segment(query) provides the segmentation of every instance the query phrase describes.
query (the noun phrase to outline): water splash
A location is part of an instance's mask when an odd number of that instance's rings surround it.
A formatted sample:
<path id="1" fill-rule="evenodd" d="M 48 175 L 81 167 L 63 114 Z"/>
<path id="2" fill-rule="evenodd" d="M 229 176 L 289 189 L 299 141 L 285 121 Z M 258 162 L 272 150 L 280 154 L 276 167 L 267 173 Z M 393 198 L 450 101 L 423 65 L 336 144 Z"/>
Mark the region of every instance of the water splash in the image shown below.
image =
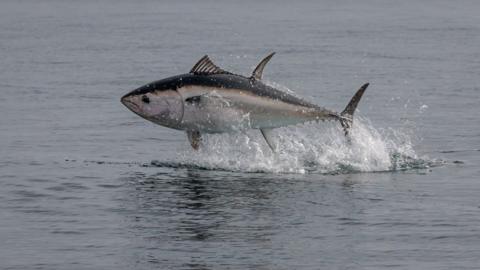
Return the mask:
<path id="1" fill-rule="evenodd" d="M 420 158 L 413 149 L 412 139 L 413 135 L 406 131 L 395 130 L 390 128 L 378 130 L 366 119 L 356 117 L 350 133 L 350 140 L 345 139 L 343 130 L 338 122 L 311 123 L 275 129 L 277 135 L 275 139 L 280 148 L 278 152 L 273 153 L 258 130 L 250 130 L 242 133 L 220 134 L 203 134 L 203 147 L 193 153 L 189 145 L 185 145 L 185 149 L 176 160 L 166 162 L 154 161 L 149 166 L 249 172 L 290 173 L 316 173 L 331 174 L 361 172 L 374 172 L 399 171 L 417 169 L 425 169 L 443 164 L 444 161 L 430 160 L 426 157 Z M 270 81 L 264 81 L 267 85 L 296 96 L 294 91 L 283 85 Z M 424 105 L 421 109 L 429 108 Z"/>
<path id="2" fill-rule="evenodd" d="M 335 122 L 314 123 L 276 129 L 277 134 L 276 139 L 280 148 L 276 154 L 271 151 L 258 130 L 251 130 L 244 133 L 232 134 L 205 134 L 203 144 L 199 151 L 193 152 L 188 148 L 173 162 L 168 162 L 169 167 L 189 167 L 205 169 L 250 172 L 297 173 L 324 173 L 331 174 L 342 173 L 392 171 L 414 169 L 427 169 L 436 163 L 425 158 L 419 158 L 415 152 L 409 134 L 391 129 L 377 130 L 366 119 L 355 119 L 355 123 L 351 131 L 351 140 L 347 141 L 339 124 Z M 155 162 L 151 165 L 164 166 L 162 162 Z"/>

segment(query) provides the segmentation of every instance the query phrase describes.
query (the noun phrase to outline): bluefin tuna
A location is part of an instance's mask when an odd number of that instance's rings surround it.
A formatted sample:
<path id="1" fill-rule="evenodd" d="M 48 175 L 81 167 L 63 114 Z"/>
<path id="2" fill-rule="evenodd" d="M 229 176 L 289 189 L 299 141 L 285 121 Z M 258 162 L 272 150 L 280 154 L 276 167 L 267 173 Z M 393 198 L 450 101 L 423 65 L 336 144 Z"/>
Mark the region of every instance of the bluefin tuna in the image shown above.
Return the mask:
<path id="1" fill-rule="evenodd" d="M 185 131 L 192 147 L 196 150 L 200 147 L 203 133 L 226 133 L 243 131 L 249 129 L 259 129 L 270 148 L 274 151 L 278 148 L 272 135 L 272 129 L 313 121 L 334 120 L 339 121 L 343 128 L 346 136 L 350 135 L 349 130 L 353 122 L 353 115 L 362 96 L 369 84 L 364 84 L 356 93 L 343 111 L 339 113 L 322 107 L 268 85 L 261 81 L 264 68 L 275 53 L 271 53 L 258 64 L 250 77 L 239 75 L 223 70 L 213 63 L 207 55 L 201 58 L 188 73 L 175 76 L 152 82 L 132 91 L 121 98 L 121 102 L 134 113 L 156 124 L 170 128 Z"/>

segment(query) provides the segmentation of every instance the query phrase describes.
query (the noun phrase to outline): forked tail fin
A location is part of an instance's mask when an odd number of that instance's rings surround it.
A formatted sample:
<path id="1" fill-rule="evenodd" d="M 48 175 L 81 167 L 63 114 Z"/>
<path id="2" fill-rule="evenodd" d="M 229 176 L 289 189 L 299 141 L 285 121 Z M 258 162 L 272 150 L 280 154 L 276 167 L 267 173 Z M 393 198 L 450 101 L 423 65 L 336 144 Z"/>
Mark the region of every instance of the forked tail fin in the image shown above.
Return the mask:
<path id="1" fill-rule="evenodd" d="M 369 85 L 369 83 L 365 83 L 356 93 L 345 108 L 341 113 L 341 117 L 340 121 L 345 133 L 345 136 L 348 136 L 350 127 L 352 126 L 353 122 L 353 116 L 357 106 L 359 102 L 365 91 Z"/>

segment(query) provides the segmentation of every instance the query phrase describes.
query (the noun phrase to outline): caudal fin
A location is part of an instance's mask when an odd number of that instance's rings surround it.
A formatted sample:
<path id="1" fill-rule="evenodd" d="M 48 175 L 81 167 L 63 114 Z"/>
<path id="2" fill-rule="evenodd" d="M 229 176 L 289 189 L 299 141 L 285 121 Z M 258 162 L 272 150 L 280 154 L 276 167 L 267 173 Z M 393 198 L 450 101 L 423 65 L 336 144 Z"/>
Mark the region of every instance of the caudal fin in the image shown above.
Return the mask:
<path id="1" fill-rule="evenodd" d="M 342 112 L 340 121 L 343 128 L 346 136 L 349 134 L 349 130 L 351 127 L 353 123 L 353 116 L 357 106 L 359 102 L 365 91 L 369 85 L 369 83 L 365 83 L 356 93 Z"/>

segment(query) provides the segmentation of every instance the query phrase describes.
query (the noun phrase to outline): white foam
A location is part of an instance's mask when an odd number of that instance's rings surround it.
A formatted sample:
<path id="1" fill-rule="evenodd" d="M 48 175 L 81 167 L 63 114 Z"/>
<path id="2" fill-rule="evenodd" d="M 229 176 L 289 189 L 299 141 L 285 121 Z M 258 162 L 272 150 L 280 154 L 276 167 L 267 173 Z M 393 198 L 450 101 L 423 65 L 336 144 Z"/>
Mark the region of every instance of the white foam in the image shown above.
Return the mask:
<path id="1" fill-rule="evenodd" d="M 347 141 L 338 122 L 323 122 L 276 129 L 277 134 L 276 139 L 280 147 L 278 153 L 273 153 L 258 130 L 251 130 L 245 133 L 229 134 L 204 134 L 203 145 L 199 151 L 193 152 L 186 145 L 186 150 L 180 156 L 178 162 L 184 164 L 210 169 L 219 169 L 233 171 L 287 173 L 300 173 L 315 172 L 326 173 L 387 171 L 401 169 L 417 157 L 408 134 L 390 129 L 378 131 L 367 121 L 362 119 L 355 119 L 354 125 L 351 131 L 351 142 Z"/>

